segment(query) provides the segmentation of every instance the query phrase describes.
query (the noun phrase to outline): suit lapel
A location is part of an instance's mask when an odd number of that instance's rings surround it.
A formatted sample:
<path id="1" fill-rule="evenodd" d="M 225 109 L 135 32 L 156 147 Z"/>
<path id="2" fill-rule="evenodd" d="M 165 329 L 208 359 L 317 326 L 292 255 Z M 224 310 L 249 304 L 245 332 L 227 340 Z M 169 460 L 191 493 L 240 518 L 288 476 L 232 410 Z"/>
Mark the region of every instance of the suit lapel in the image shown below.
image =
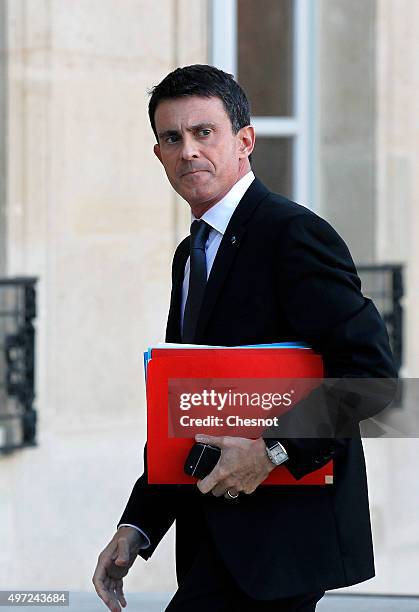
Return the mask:
<path id="1" fill-rule="evenodd" d="M 173 272 L 171 296 L 170 306 L 166 331 L 166 342 L 171 342 L 180 343 L 181 341 L 180 318 L 182 291 L 182 288 L 184 276 L 184 272 L 187 259 L 189 255 L 189 237 L 186 237 L 179 245 L 175 257 L 173 265 Z"/>
<path id="2" fill-rule="evenodd" d="M 230 220 L 220 245 L 210 273 L 198 322 L 195 343 L 200 342 L 225 280 L 229 272 L 246 232 L 246 226 L 256 208 L 269 191 L 259 180 L 255 179 L 239 203 Z M 189 256 L 189 236 L 179 244 L 174 260 L 171 299 L 166 332 L 166 342 L 181 342 L 180 317 L 182 290 L 186 262 Z"/>
<path id="3" fill-rule="evenodd" d="M 210 316 L 213 310 L 224 282 L 229 272 L 240 247 L 242 241 L 246 232 L 246 227 L 249 220 L 254 211 L 261 201 L 269 192 L 267 188 L 256 178 L 252 183 L 239 203 L 230 220 L 220 245 L 209 276 L 205 292 L 204 299 L 199 318 L 195 342 L 199 343 L 203 335 Z"/>

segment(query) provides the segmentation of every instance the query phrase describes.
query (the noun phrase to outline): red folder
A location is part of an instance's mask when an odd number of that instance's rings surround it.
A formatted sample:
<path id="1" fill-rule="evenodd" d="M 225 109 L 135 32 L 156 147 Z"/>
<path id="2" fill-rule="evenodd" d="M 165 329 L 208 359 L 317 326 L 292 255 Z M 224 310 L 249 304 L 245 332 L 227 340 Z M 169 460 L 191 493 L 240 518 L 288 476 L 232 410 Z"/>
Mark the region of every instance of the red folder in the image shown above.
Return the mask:
<path id="1" fill-rule="evenodd" d="M 288 378 L 320 379 L 324 376 L 321 357 L 309 349 L 278 348 L 190 349 L 152 349 L 152 359 L 148 362 L 147 375 L 147 440 L 148 480 L 150 484 L 196 484 L 196 479 L 185 474 L 183 470 L 185 459 L 195 441 L 193 437 L 182 438 L 169 436 L 168 396 L 170 379 L 231 379 L 248 378 L 259 379 Z M 288 485 L 324 485 L 333 483 L 333 460 L 328 464 L 297 481 L 289 472 L 284 465 L 276 468 L 262 484 L 267 485 L 279 484 Z"/>

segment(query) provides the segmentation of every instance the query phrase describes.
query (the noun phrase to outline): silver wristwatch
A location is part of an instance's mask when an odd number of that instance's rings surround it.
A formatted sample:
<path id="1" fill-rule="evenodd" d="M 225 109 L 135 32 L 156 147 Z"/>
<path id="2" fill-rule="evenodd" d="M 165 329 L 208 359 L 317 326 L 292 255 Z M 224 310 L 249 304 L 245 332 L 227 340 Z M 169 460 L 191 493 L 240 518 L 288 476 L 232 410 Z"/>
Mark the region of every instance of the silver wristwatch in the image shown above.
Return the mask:
<path id="1" fill-rule="evenodd" d="M 269 458 L 272 463 L 276 466 L 278 466 L 285 462 L 288 458 L 288 455 L 285 449 L 279 441 L 272 439 L 265 439 L 266 451 Z"/>

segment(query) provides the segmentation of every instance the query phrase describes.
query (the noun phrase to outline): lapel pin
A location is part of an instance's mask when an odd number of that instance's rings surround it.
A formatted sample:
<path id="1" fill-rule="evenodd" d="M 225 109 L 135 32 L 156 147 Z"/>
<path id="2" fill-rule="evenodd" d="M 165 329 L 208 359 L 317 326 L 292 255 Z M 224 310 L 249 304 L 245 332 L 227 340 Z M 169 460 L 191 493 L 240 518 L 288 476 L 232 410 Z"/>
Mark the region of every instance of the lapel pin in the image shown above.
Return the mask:
<path id="1" fill-rule="evenodd" d="M 231 243 L 232 245 L 236 244 L 237 240 L 236 236 L 234 234 L 231 238 Z"/>

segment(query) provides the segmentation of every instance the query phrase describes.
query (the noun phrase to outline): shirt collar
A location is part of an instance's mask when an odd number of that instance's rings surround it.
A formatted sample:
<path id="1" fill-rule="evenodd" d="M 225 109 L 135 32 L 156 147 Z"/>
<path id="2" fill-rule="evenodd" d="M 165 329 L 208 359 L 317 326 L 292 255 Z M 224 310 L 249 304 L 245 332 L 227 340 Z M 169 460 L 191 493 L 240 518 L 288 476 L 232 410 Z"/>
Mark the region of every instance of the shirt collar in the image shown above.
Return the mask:
<path id="1" fill-rule="evenodd" d="M 203 220 L 209 225 L 223 235 L 234 212 L 238 204 L 253 181 L 255 177 L 253 172 L 249 171 L 248 173 L 235 183 L 228 193 L 217 203 L 204 213 L 201 218 Z M 192 222 L 196 219 L 192 213 Z"/>

